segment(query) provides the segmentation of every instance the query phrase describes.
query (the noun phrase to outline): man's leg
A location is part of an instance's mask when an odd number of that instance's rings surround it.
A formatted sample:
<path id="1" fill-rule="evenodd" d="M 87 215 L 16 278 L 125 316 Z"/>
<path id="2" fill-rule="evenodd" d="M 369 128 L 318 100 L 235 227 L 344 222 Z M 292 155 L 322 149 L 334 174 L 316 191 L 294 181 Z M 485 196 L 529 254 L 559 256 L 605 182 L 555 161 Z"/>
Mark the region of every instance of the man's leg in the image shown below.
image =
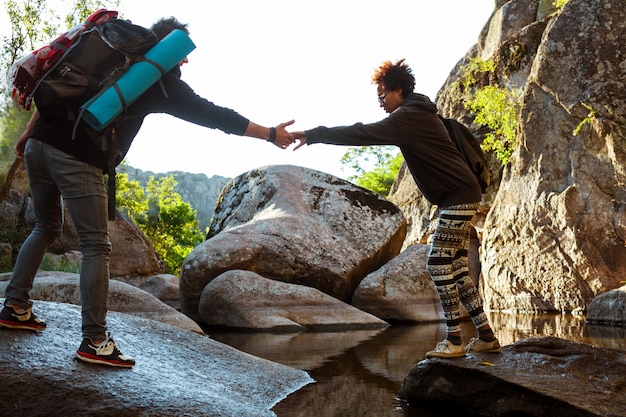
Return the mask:
<path id="1" fill-rule="evenodd" d="M 37 330 L 45 330 L 46 324 L 37 318 L 31 311 L 32 304 L 29 293 L 33 285 L 34 278 L 46 252 L 55 239 L 60 236 L 62 228 L 62 208 L 59 191 L 50 176 L 42 142 L 34 139 L 29 139 L 25 148 L 25 159 L 36 221 L 34 229 L 22 245 L 18 254 L 11 279 L 6 289 L 5 309 L 0 313 L 0 327 Z"/>

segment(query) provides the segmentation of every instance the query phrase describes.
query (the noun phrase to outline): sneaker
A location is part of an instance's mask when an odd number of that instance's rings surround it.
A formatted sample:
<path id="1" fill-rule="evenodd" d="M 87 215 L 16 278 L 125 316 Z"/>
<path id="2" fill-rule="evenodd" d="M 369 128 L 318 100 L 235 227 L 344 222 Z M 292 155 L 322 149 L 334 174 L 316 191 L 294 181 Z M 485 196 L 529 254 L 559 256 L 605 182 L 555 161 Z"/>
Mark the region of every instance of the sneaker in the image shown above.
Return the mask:
<path id="1" fill-rule="evenodd" d="M 466 352 L 470 353 L 475 352 L 494 353 L 498 353 L 502 351 L 501 345 L 500 345 L 498 339 L 492 340 L 494 341 L 486 342 L 477 337 L 472 338 L 465 348 Z"/>
<path id="2" fill-rule="evenodd" d="M 24 313 L 17 313 L 13 307 L 5 306 L 0 312 L 0 327 L 12 329 L 21 329 L 37 331 L 41 330 L 45 330 L 47 325 L 33 313 L 31 308 L 28 308 Z"/>
<path id="3" fill-rule="evenodd" d="M 119 367 L 125 367 L 129 368 L 135 365 L 135 360 L 128 356 L 122 354 L 111 337 L 110 333 L 107 332 L 105 340 L 97 345 L 89 338 L 85 337 L 76 353 L 76 357 L 80 360 L 90 363 Z"/>
<path id="4" fill-rule="evenodd" d="M 430 351 L 425 354 L 427 358 L 435 357 L 442 358 L 451 358 L 462 357 L 466 355 L 466 353 L 462 345 L 455 345 L 448 340 L 444 340 L 444 341 L 437 343 L 435 349 Z"/>

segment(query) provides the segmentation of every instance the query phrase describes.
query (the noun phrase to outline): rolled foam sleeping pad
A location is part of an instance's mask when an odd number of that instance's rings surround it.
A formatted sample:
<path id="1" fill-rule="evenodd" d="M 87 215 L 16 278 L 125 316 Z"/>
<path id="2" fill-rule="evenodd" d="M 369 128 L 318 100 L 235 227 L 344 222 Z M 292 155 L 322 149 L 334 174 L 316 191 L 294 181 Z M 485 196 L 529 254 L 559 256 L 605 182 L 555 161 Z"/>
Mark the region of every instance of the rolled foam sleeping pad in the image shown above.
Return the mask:
<path id="1" fill-rule="evenodd" d="M 162 76 L 161 70 L 150 61 L 155 62 L 163 71 L 167 72 L 175 66 L 196 47 L 187 34 L 179 29 L 175 29 L 152 48 L 144 55 L 146 61 L 142 60 L 131 65 L 126 73 L 122 75 L 116 83 L 108 88 L 94 100 L 86 103 L 80 108 L 83 113 L 82 117 L 94 130 L 101 131 L 149 88 Z"/>

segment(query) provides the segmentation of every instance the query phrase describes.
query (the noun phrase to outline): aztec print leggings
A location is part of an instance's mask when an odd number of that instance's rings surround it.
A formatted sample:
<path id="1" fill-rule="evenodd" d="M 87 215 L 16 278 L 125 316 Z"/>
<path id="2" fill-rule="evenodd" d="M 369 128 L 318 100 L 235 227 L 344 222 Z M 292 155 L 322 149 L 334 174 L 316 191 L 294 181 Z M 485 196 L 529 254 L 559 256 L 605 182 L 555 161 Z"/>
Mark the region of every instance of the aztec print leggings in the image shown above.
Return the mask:
<path id="1" fill-rule="evenodd" d="M 430 253 L 427 262 L 427 269 L 436 287 L 444 313 L 448 333 L 460 332 L 460 301 L 466 309 L 476 329 L 489 323 L 483 309 L 483 302 L 477 287 L 469 275 L 468 260 L 468 254 L 470 239 L 471 220 L 478 207 L 478 202 L 451 206 L 441 209 L 439 217 L 433 237 Z"/>

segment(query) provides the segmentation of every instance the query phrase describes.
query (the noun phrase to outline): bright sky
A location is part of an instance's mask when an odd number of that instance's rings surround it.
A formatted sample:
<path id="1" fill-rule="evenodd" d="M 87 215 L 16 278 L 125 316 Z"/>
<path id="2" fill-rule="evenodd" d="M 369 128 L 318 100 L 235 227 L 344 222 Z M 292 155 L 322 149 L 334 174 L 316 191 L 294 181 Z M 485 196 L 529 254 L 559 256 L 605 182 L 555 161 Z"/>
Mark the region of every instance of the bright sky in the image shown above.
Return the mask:
<path id="1" fill-rule="evenodd" d="M 477 41 L 480 32 L 494 9 L 494 0 L 398 0 L 374 1 L 327 0 L 305 1 L 283 0 L 154 0 L 148 1 L 122 0 L 119 12 L 136 24 L 148 26 L 160 17 L 172 15 L 189 25 L 190 35 L 197 47 L 189 56 L 189 63 L 182 68 L 182 78 L 200 95 L 219 105 L 231 108 L 255 122 L 267 126 L 294 119 L 292 130 L 305 130 L 319 125 L 332 126 L 374 122 L 386 117 L 377 100 L 375 86 L 371 84 L 371 74 L 381 61 L 405 58 L 417 78 L 416 91 L 429 95 L 433 99 L 454 66 Z M 282 150 L 262 140 L 236 136 L 197 126 L 166 115 L 152 115 L 147 118 L 126 159 L 129 165 L 147 171 L 161 172 L 176 171 L 233 177 L 252 169 L 267 165 L 284 164 L 304 166 L 345 178 L 351 173 L 343 170 L 340 160 L 347 147 L 317 144 L 296 150 Z"/>

